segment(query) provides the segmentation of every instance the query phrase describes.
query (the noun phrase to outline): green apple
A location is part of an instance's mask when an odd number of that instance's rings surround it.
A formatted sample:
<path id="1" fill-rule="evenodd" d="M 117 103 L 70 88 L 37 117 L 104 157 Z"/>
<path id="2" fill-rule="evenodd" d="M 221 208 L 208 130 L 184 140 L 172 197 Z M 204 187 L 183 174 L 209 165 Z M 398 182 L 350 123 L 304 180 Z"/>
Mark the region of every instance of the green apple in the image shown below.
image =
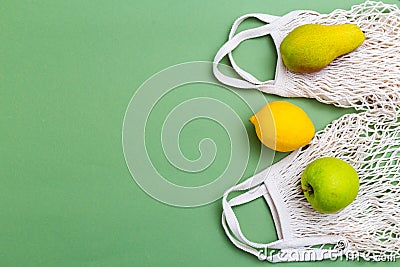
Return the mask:
<path id="1" fill-rule="evenodd" d="M 306 167 L 301 177 L 301 190 L 310 204 L 318 211 L 324 213 L 334 213 L 341 210 L 350 204 L 357 196 L 359 188 L 359 179 L 356 170 L 351 165 L 340 159 L 332 157 L 324 157 L 313 161 Z"/>

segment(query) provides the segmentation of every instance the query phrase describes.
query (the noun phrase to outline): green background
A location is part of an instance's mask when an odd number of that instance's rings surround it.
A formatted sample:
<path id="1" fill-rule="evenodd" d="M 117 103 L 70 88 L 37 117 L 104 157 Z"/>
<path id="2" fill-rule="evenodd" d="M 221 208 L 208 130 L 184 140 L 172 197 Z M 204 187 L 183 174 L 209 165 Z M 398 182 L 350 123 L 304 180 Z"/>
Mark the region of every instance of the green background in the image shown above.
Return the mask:
<path id="1" fill-rule="evenodd" d="M 259 266 L 266 264 L 234 247 L 224 234 L 220 224 L 221 200 L 196 208 L 178 208 L 158 202 L 142 191 L 132 178 L 125 164 L 121 141 L 122 124 L 126 108 L 136 89 L 152 75 L 172 65 L 190 61 L 211 61 L 219 47 L 225 42 L 231 25 L 236 18 L 244 14 L 256 12 L 282 15 L 294 9 L 312 9 L 326 14 L 337 8 L 346 9 L 363 1 L 297 1 L 293 0 L 211 1 L 15 1 L 1 0 L 0 6 L 0 266 Z M 261 38 L 243 43 L 234 54 L 239 64 L 262 80 L 273 79 L 276 56 L 270 38 Z M 266 204 L 260 199 L 236 209 L 244 231 L 251 240 L 267 242 L 277 238 Z M 308 112 L 317 129 L 321 129 L 331 121 L 352 110 L 343 110 L 307 99 L 288 99 Z M 203 121 L 182 132 L 182 148 L 188 155 L 197 156 L 191 135 L 201 132 L 195 139 L 214 135 L 220 128 Z M 250 115 L 237 100 L 226 96 L 226 91 L 210 85 L 189 85 L 203 92 L 212 91 L 214 96 L 231 105 L 245 121 Z M 197 176 L 195 180 L 187 181 L 184 175 L 172 177 L 161 155 L 157 158 L 155 142 L 149 144 L 159 168 L 168 178 L 177 183 L 198 185 L 209 182 L 209 177 Z M 249 124 L 246 120 L 251 146 L 256 148 L 260 146 Z M 335 262 L 325 261 L 327 265 L 359 266 L 365 262 Z M 185 90 L 177 98 L 188 99 L 198 96 L 196 90 Z M 228 137 L 222 133 L 216 137 L 223 148 L 228 142 Z M 249 164 L 254 167 L 257 160 L 257 149 L 253 149 Z M 305 266 L 310 263 L 285 263 L 281 266 Z M 176 97 L 162 105 L 177 105 Z M 249 167 L 242 179 L 246 178 L 255 170 Z M 216 175 L 222 170 L 219 165 L 212 170 Z M 246 26 L 252 26 L 260 24 L 251 20 Z M 278 153 L 275 161 L 286 155 Z M 216 164 L 226 164 L 222 157 Z M 267 96 L 268 101 L 280 98 Z"/>

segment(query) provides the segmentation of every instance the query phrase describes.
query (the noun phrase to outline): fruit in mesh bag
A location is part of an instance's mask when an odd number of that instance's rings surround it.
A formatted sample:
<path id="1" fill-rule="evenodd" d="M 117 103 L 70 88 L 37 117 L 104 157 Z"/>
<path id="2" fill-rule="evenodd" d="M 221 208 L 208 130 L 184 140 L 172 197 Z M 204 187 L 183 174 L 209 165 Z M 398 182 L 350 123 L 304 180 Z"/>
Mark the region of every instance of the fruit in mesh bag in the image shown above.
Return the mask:
<path id="1" fill-rule="evenodd" d="M 293 71 L 298 72 L 309 73 L 318 71 L 322 69 L 332 62 L 335 58 L 348 53 L 354 50 L 364 42 L 365 38 L 364 34 L 360 28 L 354 24 L 325 25 L 319 24 L 305 24 L 294 29 L 285 37 L 280 46 L 280 52 L 284 63 L 287 68 Z"/>
<path id="2" fill-rule="evenodd" d="M 306 167 L 301 177 L 301 190 L 303 191 L 306 198 L 314 209 L 323 213 L 334 213 L 340 211 L 351 203 L 357 196 L 359 188 L 359 180 L 357 172 L 351 165 L 340 159 L 332 157 L 324 157 L 313 161 Z"/>
<path id="3" fill-rule="evenodd" d="M 281 152 L 287 152 L 295 150 L 309 143 L 312 139 L 315 133 L 315 129 L 311 120 L 305 112 L 299 107 L 287 101 L 276 101 L 268 104 L 263 107 L 254 115 L 250 119 L 251 123 L 254 124 L 257 136 L 264 145 L 274 150 Z"/>

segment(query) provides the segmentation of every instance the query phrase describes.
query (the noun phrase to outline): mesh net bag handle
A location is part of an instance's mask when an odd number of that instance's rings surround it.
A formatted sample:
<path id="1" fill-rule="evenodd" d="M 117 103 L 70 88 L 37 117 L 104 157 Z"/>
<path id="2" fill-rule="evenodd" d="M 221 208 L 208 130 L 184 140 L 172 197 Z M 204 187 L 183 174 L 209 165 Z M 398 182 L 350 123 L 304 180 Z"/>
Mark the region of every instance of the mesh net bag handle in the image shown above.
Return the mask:
<path id="1" fill-rule="evenodd" d="M 311 11 L 298 11 L 289 13 L 283 17 L 271 19 L 267 25 L 230 36 L 222 54 L 218 51 L 214 66 L 214 74 L 220 60 L 241 42 L 250 38 L 271 34 L 277 48 L 286 34 L 295 27 L 307 23 L 337 24 L 342 23 L 355 23 L 365 32 L 366 40 L 361 47 L 349 54 L 338 58 L 320 72 L 311 74 L 300 74 L 289 71 L 278 61 L 274 81 L 259 82 L 247 74 L 234 63 L 232 65 L 242 79 L 225 79 L 225 75 L 216 76 L 222 83 L 241 88 L 254 88 L 265 92 L 287 97 L 305 97 L 314 98 L 321 102 L 342 107 L 352 107 L 362 112 L 342 116 L 317 133 L 309 145 L 294 152 L 288 157 L 262 172 L 265 176 L 257 175 L 229 190 L 223 199 L 223 226 L 230 240 L 239 248 L 255 255 L 259 252 L 260 246 L 273 247 L 277 243 L 261 244 L 251 242 L 243 236 L 237 218 L 231 210 L 233 206 L 243 204 L 263 194 L 271 210 L 277 230 L 280 248 L 284 251 L 303 251 L 310 248 L 311 243 L 330 243 L 329 237 L 341 237 L 348 243 L 342 251 L 347 258 L 360 257 L 369 260 L 383 260 L 400 258 L 400 120 L 399 116 L 400 104 L 400 12 L 396 5 L 388 5 L 381 2 L 366 1 L 362 4 L 354 6 L 349 10 L 336 10 L 329 14 L 321 14 Z M 310 162 L 324 156 L 338 157 L 351 164 L 358 172 L 360 179 L 360 191 L 354 202 L 341 212 L 334 214 L 321 214 L 312 209 L 299 190 L 301 173 Z M 246 190 L 241 196 L 228 200 L 229 193 L 236 190 Z M 258 186 L 254 190 L 247 192 L 250 184 Z M 280 261 L 279 258 L 269 258 L 268 255 L 263 258 L 272 261 Z M 293 244 L 290 240 L 304 240 L 303 246 L 297 241 Z M 269 183 L 275 184 L 272 195 Z M 264 183 L 257 180 L 265 178 Z M 237 30 L 237 24 L 231 32 Z M 278 216 L 279 212 L 286 216 Z M 234 59 L 230 56 L 231 64 Z"/>
<path id="2" fill-rule="evenodd" d="M 285 219 L 289 216 L 273 178 L 276 174 L 276 168 L 272 167 L 265 170 L 226 191 L 223 197 L 223 203 L 222 224 L 226 234 L 232 243 L 239 248 L 255 256 L 260 260 L 266 260 L 270 262 L 280 262 L 312 260 L 319 260 L 342 256 L 348 251 L 348 240 L 343 236 L 336 234 L 303 236 L 297 237 L 293 236 L 290 225 L 290 221 Z M 268 243 L 259 243 L 251 241 L 245 237 L 242 231 L 238 220 L 233 210 L 234 207 L 250 202 L 260 197 L 264 197 L 271 211 L 279 240 Z M 228 200 L 229 195 L 233 192 L 242 192 L 232 199 Z M 335 246 L 332 248 L 324 248 L 325 244 Z M 294 156 L 293 155 L 285 159 L 286 160 Z"/>
<path id="3" fill-rule="evenodd" d="M 284 96 L 291 96 L 286 94 L 286 91 L 275 91 L 275 81 L 271 80 L 262 82 L 249 73 L 239 67 L 232 56 L 232 51 L 236 48 L 243 42 L 247 40 L 264 36 L 270 35 L 273 39 L 276 46 L 279 42 L 279 37 L 275 34 L 279 34 L 276 30 L 278 26 L 286 19 L 289 17 L 295 17 L 300 15 L 303 11 L 294 11 L 283 17 L 257 13 L 244 15 L 238 18 L 233 24 L 229 33 L 228 40 L 218 51 L 214 58 L 213 71 L 216 78 L 223 83 L 230 86 L 247 89 L 262 88 L 261 91 Z M 218 65 L 225 56 L 228 56 L 230 63 L 235 71 L 241 78 L 236 78 L 228 76 L 223 73 L 218 69 Z M 239 26 L 242 22 L 250 18 L 255 18 L 266 23 L 266 25 L 236 33 Z M 282 68 L 280 54 L 278 53 L 277 69 Z M 280 49 L 277 45 L 276 49 Z"/>

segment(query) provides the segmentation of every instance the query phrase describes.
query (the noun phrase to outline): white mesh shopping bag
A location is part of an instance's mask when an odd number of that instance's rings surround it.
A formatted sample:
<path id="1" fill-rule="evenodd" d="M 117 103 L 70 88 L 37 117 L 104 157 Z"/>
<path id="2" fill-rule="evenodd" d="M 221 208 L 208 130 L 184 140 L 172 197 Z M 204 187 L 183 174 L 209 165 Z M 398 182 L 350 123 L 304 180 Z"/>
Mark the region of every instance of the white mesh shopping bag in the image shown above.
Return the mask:
<path id="1" fill-rule="evenodd" d="M 238 88 L 256 88 L 261 91 L 287 97 L 306 97 L 315 98 L 324 103 L 328 103 L 343 107 L 351 107 L 367 109 L 374 109 L 382 106 L 393 111 L 400 100 L 397 95 L 393 95 L 392 88 L 400 88 L 400 11 L 396 5 L 389 5 L 378 2 L 367 1 L 363 4 L 354 6 L 349 11 L 343 10 L 336 10 L 329 14 L 320 14 L 314 11 L 299 10 L 291 12 L 284 16 L 280 17 L 264 14 L 250 14 L 242 16 L 235 21 L 229 34 L 229 39 L 219 50 L 214 59 L 214 76 L 223 83 Z M 278 52 L 278 59 L 276 69 L 275 79 L 270 81 L 262 82 L 258 80 L 253 76 L 240 68 L 235 62 L 231 53 L 241 42 L 253 38 L 270 35 L 273 40 L 278 51 L 282 41 L 290 31 L 299 26 L 307 23 L 316 23 L 328 25 L 350 23 L 357 24 L 365 34 L 366 39 L 362 46 L 350 53 L 338 58 L 321 71 L 308 74 L 291 72 L 284 65 Z M 219 71 L 218 64 L 227 54 L 233 68 L 243 79 L 228 77 Z M 263 26 L 235 33 L 239 25 L 247 18 L 256 18 L 268 24 Z"/>
<path id="2" fill-rule="evenodd" d="M 246 15 L 235 21 L 228 40 L 217 53 L 214 63 L 214 74 L 222 83 L 241 88 L 256 88 L 265 92 L 287 97 L 303 97 L 314 98 L 321 102 L 343 107 L 352 107 L 360 111 L 358 113 L 345 115 L 331 123 L 323 130 L 317 133 L 309 145 L 293 152 L 289 156 L 258 174 L 231 188 L 224 194 L 222 223 L 226 233 L 232 242 L 241 249 L 271 262 L 288 261 L 305 261 L 343 256 L 348 258 L 359 257 L 369 260 L 392 260 L 400 257 L 400 120 L 399 116 L 400 104 L 400 9 L 395 5 L 389 5 L 378 2 L 368 1 L 360 5 L 353 6 L 350 11 L 336 10 L 329 14 L 319 14 L 313 11 L 294 11 L 282 17 L 260 14 Z M 278 61 L 274 81 L 261 82 L 237 66 L 231 55 L 231 51 L 241 42 L 248 39 L 270 34 L 278 48 L 283 38 L 294 28 L 305 23 L 337 24 L 355 23 L 364 31 L 366 39 L 363 45 L 351 53 L 336 59 L 322 71 L 310 74 L 293 73 L 284 67 L 278 52 Z M 300 191 L 300 177 L 306 166 L 314 160 L 326 156 L 337 157 L 349 163 L 357 170 L 360 180 L 360 189 L 357 197 L 346 209 L 334 214 L 323 214 L 314 210 Z M 243 234 L 232 208 L 249 202 L 262 196 L 266 201 L 272 214 L 278 237 L 277 241 L 265 244 L 250 241 Z M 228 77 L 218 70 L 218 63 L 225 55 L 229 56 L 232 66 L 242 79 Z M 250 17 L 255 17 L 269 24 L 235 34 L 238 26 L 243 20 Z M 240 195 L 230 199 L 230 194 L 236 191 Z"/>

